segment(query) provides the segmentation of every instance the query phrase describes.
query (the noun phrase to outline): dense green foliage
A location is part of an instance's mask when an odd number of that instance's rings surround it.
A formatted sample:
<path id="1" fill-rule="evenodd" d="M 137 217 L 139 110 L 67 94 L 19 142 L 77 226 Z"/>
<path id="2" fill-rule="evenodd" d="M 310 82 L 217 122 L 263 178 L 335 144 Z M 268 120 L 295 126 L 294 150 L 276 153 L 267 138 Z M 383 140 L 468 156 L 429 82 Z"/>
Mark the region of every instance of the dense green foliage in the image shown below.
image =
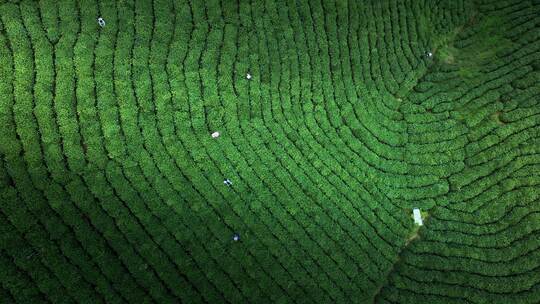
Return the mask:
<path id="1" fill-rule="evenodd" d="M 32 0 L 3 1 L 0 5 L 0 303 L 540 303 L 540 2 L 535 0 L 344 0 L 240 1 L 200 0 Z M 413 207 L 422 208 L 425 226 L 415 227 L 411 217 Z M 98 26 L 97 17 L 104 17 L 105 27 Z M 210 136 L 214 130 L 222 133 L 218 139 Z M 224 178 L 233 181 L 230 188 L 223 184 Z M 230 239 L 239 232 L 241 241 Z"/>

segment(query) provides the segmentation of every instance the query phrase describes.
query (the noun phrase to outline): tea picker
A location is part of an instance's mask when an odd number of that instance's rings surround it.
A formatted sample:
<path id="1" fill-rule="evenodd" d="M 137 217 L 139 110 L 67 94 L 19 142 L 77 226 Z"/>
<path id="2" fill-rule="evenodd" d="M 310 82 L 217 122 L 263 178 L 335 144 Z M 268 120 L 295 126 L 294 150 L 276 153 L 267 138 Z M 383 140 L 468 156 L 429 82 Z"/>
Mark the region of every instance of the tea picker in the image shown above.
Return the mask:
<path id="1" fill-rule="evenodd" d="M 249 73 L 247 73 L 246 77 L 249 81 L 252 77 L 253 76 Z"/>
<path id="2" fill-rule="evenodd" d="M 97 19 L 99 26 L 103 28 L 105 26 L 105 22 L 103 18 L 100 17 Z"/>
<path id="3" fill-rule="evenodd" d="M 229 179 L 225 179 L 223 183 L 227 186 L 231 186 L 232 184 L 232 183 Z"/>
<path id="4" fill-rule="evenodd" d="M 234 241 L 236 242 L 240 240 L 240 237 L 238 233 L 234 233 L 233 235 L 233 239 L 232 237 L 233 241 Z"/>

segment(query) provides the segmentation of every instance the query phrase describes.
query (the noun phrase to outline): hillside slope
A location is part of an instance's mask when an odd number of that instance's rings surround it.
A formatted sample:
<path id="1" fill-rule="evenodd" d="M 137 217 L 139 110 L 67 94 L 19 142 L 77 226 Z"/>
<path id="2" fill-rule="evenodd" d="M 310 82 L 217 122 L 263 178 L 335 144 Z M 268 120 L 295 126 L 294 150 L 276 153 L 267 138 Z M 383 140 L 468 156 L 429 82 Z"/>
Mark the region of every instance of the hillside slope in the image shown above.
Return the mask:
<path id="1" fill-rule="evenodd" d="M 540 2 L 535 0 L 446 0 L 298 1 L 83 0 L 0 1 L 0 303 L 506 303 L 540 303 Z M 418 207 L 423 211 L 424 226 L 414 226 L 411 209 Z M 99 27 L 97 17 L 103 17 L 106 26 Z"/>

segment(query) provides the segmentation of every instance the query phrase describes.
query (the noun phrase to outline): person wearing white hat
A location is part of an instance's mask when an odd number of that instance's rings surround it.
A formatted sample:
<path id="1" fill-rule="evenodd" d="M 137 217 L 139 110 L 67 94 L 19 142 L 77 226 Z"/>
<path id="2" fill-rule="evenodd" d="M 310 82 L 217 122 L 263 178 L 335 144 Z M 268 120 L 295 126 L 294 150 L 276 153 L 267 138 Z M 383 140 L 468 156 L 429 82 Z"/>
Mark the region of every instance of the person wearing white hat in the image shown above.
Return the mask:
<path id="1" fill-rule="evenodd" d="M 100 17 L 97 19 L 99 26 L 103 28 L 105 26 L 105 22 L 103 18 Z"/>

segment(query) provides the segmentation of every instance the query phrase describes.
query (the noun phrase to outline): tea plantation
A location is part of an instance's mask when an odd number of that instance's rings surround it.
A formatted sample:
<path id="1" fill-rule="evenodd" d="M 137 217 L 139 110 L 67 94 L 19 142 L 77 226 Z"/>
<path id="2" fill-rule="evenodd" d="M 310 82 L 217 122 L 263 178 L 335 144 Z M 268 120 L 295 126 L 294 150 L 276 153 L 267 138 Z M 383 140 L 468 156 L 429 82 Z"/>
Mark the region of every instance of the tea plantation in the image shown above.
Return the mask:
<path id="1" fill-rule="evenodd" d="M 540 303 L 540 0 L 116 0 L 4 0 L 0 2 L 0 303 L 488 303 L 493 304 Z M 420 208 L 424 225 L 415 225 L 413 208 Z"/>

